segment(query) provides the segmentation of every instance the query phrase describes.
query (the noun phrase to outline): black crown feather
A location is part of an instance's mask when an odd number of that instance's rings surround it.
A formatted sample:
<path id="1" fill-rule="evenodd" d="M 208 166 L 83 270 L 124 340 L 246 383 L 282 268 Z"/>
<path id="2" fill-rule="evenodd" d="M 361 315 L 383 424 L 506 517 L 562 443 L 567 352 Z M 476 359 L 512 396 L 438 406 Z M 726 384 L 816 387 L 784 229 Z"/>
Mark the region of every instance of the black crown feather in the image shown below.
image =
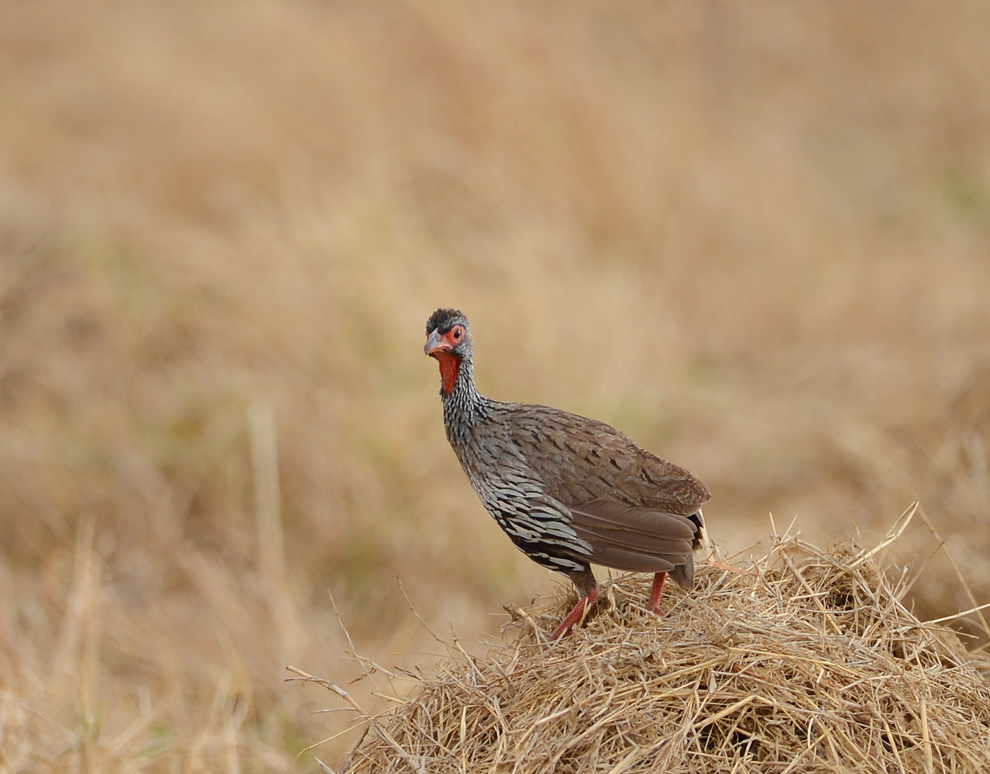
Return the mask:
<path id="1" fill-rule="evenodd" d="M 455 324 L 467 325 L 467 317 L 459 310 L 451 308 L 440 308 L 433 313 L 428 320 L 426 326 L 426 331 L 427 335 L 431 334 L 434 330 L 439 330 L 441 334 L 446 333 Z"/>

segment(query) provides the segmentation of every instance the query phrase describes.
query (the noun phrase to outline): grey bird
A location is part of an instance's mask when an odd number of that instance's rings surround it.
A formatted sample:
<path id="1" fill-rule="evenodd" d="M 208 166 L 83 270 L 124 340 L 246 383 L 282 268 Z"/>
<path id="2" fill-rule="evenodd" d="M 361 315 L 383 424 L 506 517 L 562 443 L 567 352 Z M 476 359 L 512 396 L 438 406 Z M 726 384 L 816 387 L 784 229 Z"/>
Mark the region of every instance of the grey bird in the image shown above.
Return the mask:
<path id="1" fill-rule="evenodd" d="M 693 551 L 700 546 L 705 526 L 700 506 L 711 498 L 708 487 L 686 470 L 642 449 L 609 424 L 546 406 L 495 401 L 480 395 L 473 379 L 473 347 L 468 319 L 457 309 L 438 309 L 427 321 L 425 353 L 439 362 L 444 423 L 448 439 L 479 499 L 516 546 L 534 561 L 569 577 L 579 592 L 578 602 L 553 633 L 550 641 L 569 635 L 598 599 L 600 591 L 591 563 L 626 571 L 655 573 L 647 609 L 657 614 L 667 573 L 683 588 L 694 587 Z"/>

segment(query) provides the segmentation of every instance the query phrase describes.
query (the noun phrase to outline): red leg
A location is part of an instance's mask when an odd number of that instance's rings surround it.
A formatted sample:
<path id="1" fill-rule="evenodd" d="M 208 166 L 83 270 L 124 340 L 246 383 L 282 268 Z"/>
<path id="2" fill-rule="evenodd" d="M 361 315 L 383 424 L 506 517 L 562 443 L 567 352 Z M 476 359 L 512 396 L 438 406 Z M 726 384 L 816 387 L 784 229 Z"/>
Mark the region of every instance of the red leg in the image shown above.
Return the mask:
<path id="1" fill-rule="evenodd" d="M 647 611 L 661 615 L 660 602 L 664 586 L 667 572 L 660 572 L 655 574 L 650 597 L 647 606 Z"/>
<path id="2" fill-rule="evenodd" d="M 575 606 L 554 632 L 551 636 L 550 641 L 552 642 L 569 635 L 573 629 L 584 617 L 587 611 L 590 610 L 599 597 L 600 589 L 596 583 L 586 595 L 580 598 Z"/>

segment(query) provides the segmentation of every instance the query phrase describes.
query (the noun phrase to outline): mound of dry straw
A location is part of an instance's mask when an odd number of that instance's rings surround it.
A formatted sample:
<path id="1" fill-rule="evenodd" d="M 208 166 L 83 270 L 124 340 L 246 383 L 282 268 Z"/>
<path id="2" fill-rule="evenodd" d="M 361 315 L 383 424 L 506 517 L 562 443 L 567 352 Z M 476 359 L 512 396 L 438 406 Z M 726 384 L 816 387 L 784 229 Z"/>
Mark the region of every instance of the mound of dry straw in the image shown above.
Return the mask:
<path id="1" fill-rule="evenodd" d="M 340 772 L 628 772 L 990 772 L 990 682 L 953 632 L 938 625 L 921 623 L 900 601 L 909 583 L 907 572 L 895 573 L 881 565 L 882 545 L 868 552 L 849 545 L 827 552 L 790 537 L 777 537 L 765 555 L 740 567 L 712 563 L 701 569 L 693 593 L 672 588 L 661 620 L 643 610 L 650 579 L 645 576 L 621 576 L 608 587 L 609 605 L 569 638 L 544 650 L 544 639 L 574 601 L 564 596 L 530 613 L 519 612 L 484 659 L 470 658 L 454 644 L 451 657 L 408 698 L 377 717 L 364 715 L 365 731 Z"/>

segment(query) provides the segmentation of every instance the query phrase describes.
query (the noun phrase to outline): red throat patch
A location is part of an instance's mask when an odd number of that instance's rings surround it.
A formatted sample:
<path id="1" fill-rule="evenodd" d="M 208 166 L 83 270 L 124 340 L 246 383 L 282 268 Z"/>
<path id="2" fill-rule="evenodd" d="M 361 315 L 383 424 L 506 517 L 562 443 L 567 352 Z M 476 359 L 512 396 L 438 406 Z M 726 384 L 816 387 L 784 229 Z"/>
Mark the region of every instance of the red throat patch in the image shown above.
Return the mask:
<path id="1" fill-rule="evenodd" d="M 442 381 L 441 389 L 444 394 L 448 395 L 452 393 L 458 375 L 461 362 L 459 358 L 448 352 L 437 351 L 434 356 L 438 362 Z"/>

